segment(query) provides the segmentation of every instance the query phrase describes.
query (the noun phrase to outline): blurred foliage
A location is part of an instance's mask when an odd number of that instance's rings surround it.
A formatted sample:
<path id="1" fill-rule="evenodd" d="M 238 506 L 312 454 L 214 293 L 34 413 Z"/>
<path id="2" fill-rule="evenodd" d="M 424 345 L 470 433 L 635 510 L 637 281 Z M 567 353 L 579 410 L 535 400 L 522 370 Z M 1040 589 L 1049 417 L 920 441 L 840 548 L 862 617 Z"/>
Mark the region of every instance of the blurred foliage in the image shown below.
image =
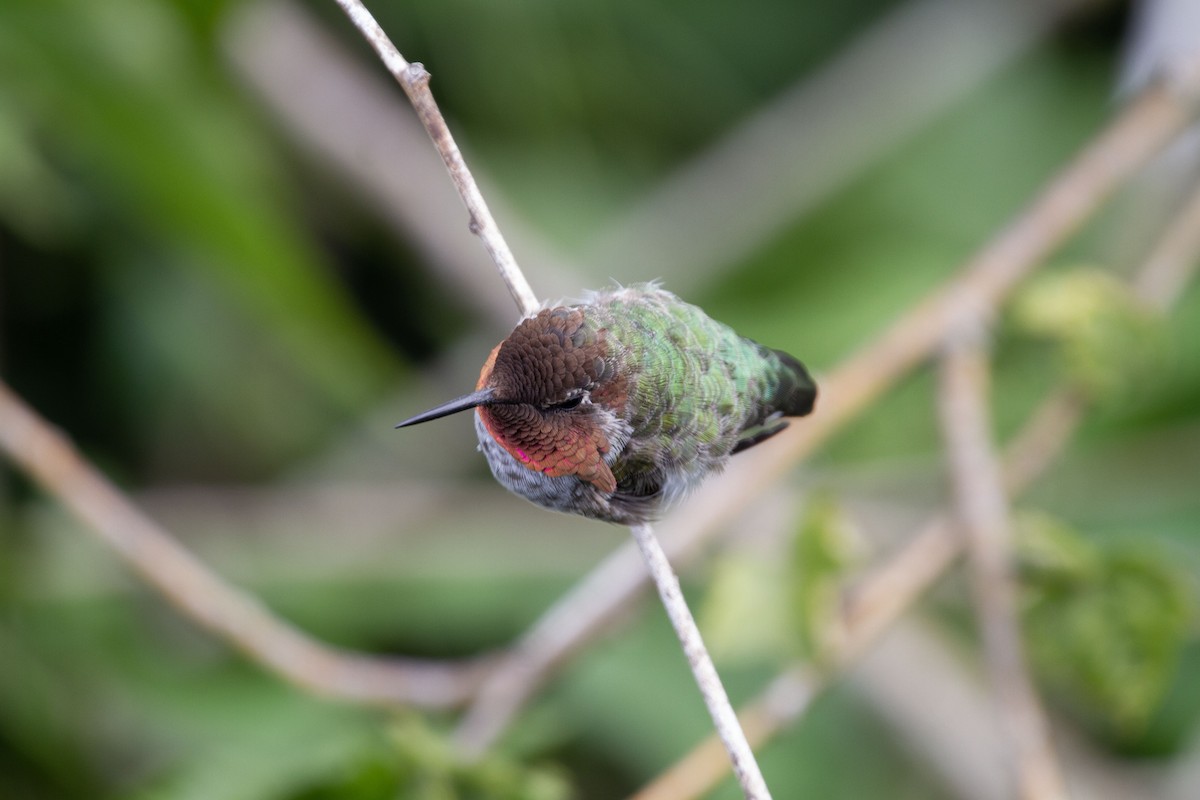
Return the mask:
<path id="1" fill-rule="evenodd" d="M 1110 274 L 1096 269 L 1075 269 L 1067 272 L 1038 276 L 1017 296 L 1012 313 L 1016 327 L 1023 332 L 1051 340 L 1060 348 L 1063 373 L 1090 397 L 1105 405 L 1118 405 L 1136 391 L 1143 391 L 1147 380 L 1155 378 L 1163 372 L 1165 329 L 1158 316 L 1138 302 L 1128 287 Z"/>
<path id="2" fill-rule="evenodd" d="M 843 591 L 851 569 L 858 561 L 856 557 L 858 536 L 845 513 L 835 500 L 827 495 L 816 495 L 811 499 L 793 544 L 792 573 L 790 584 L 791 604 L 797 624 L 802 654 L 819 663 L 831 655 L 839 643 L 840 629 L 840 607 Z"/>
<path id="3" fill-rule="evenodd" d="M 315 160 L 246 88 L 224 49 L 245 0 L 5 0 L 0 3 L 0 375 L 205 558 L 299 625 L 347 648 L 448 657 L 503 645 L 623 536 L 620 531 L 532 513 L 494 489 L 467 427 L 448 422 L 400 439 L 389 424 L 427 403 L 421 368 L 436 360 L 473 374 L 491 342 L 460 346 L 480 325 L 361 194 Z M 167 608 L 17 474 L 0 479 L 0 797 L 21 800 L 100 798 L 287 800 L 380 797 L 624 797 L 710 731 L 670 629 L 655 611 L 578 657 L 524 714 L 498 757 L 473 771 L 448 760 L 438 725 L 330 704 L 283 686 Z M 813 72 L 896 6 L 898 0 L 754 0 L 735 11 L 715 0 L 563 3 L 419 0 L 371 4 L 406 54 L 430 66 L 439 98 L 472 159 L 541 234 L 572 253 L 672 171 Z M 1080 530 L 1030 562 L 1031 647 L 1057 703 L 1123 749 L 1175 759 L 1200 721 L 1200 689 L 1192 587 L 1200 568 L 1200 293 L 1192 289 L 1165 321 L 1147 323 L 1108 277 L 1066 272 L 1030 289 L 1034 328 L 1060 342 L 1060 359 L 1013 325 L 997 342 L 996 410 L 1001 434 L 1011 430 L 1064 370 L 1119 401 L 1095 422 L 1031 500 Z M 736 265 L 706 277 L 694 300 L 744 333 L 827 369 L 945 277 L 1106 119 L 1124 12 L 1118 5 L 1065 24 Z M 768 653 L 823 646 L 822 620 L 846 563 L 837 508 L 816 500 L 792 552 L 769 563 L 721 561 L 702 601 L 736 701 L 761 687 Z M 777 797 L 937 799 L 946 791 L 854 692 L 835 689 L 762 755 Z M 836 497 L 869 485 L 917 504 L 940 492 L 931 380 L 922 372 L 905 381 L 827 448 L 813 467 Z M 1113 218 L 1100 219 L 1061 253 L 1062 264 L 1111 264 Z M 332 2 L 309 0 L 302 6 L 370 69 L 382 71 Z M 311 518 L 300 500 L 335 485 L 363 491 Z M 656 278 L 655 265 L 627 262 L 589 280 Z M 396 484 L 416 502 L 400 511 L 371 499 Z"/>
<path id="4" fill-rule="evenodd" d="M 786 543 L 787 553 L 734 552 L 715 559 L 699 615 L 704 638 L 717 659 L 729 664 L 768 662 L 777 665 L 798 657 L 820 664 L 833 654 L 841 636 L 840 605 L 846 581 L 860 561 L 861 539 L 837 501 L 828 493 L 814 492 Z"/>
<path id="5" fill-rule="evenodd" d="M 1056 695 L 1108 737 L 1128 746 L 1142 738 L 1176 675 L 1185 644 L 1195 633 L 1198 616 L 1193 585 L 1165 553 L 1143 543 L 1098 546 L 1062 523 L 1044 515 L 1026 514 L 1019 519 L 1018 548 L 1024 604 L 1023 620 L 1033 662 L 1040 675 L 1054 688 Z"/>
<path id="6" fill-rule="evenodd" d="M 490 757 L 473 764 L 460 764 L 454 755 L 450 744 L 417 717 L 409 716 L 397 721 L 391 729 L 390 746 L 372 758 L 355 765 L 343 777 L 324 785 L 311 788 L 294 796 L 293 800 L 562 800 L 569 796 L 569 786 L 554 772 L 530 770 L 498 757 Z"/>

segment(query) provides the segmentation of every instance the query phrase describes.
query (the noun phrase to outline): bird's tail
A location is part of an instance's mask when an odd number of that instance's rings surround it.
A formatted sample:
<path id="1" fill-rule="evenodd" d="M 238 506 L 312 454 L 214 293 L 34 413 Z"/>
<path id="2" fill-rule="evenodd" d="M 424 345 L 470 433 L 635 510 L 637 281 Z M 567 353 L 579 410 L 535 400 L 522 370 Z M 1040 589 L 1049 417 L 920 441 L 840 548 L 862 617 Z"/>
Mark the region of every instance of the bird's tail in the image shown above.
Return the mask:
<path id="1" fill-rule="evenodd" d="M 817 385 L 805 367 L 799 360 L 787 353 L 779 350 L 772 350 L 773 355 L 778 359 L 780 365 L 779 384 L 774 394 L 773 403 L 776 409 L 785 416 L 806 416 L 813 410 L 818 392 Z"/>

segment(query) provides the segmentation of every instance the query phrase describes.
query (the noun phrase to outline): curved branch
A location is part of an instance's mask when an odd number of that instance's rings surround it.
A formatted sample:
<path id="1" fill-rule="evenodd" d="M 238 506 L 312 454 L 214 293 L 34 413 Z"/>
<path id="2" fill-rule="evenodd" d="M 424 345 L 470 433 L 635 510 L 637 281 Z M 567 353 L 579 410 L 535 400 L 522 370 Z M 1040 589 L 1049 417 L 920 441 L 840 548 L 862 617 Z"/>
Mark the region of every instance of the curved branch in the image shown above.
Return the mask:
<path id="1" fill-rule="evenodd" d="M 272 613 L 255 598 L 225 583 L 146 515 L 79 454 L 74 446 L 0 382 L 0 449 L 68 509 L 181 612 L 243 651 L 253 660 L 297 686 L 327 697 L 362 703 L 443 708 L 460 705 L 475 691 L 486 665 L 483 661 L 458 663 L 375 657 L 345 651 L 317 642 Z"/>

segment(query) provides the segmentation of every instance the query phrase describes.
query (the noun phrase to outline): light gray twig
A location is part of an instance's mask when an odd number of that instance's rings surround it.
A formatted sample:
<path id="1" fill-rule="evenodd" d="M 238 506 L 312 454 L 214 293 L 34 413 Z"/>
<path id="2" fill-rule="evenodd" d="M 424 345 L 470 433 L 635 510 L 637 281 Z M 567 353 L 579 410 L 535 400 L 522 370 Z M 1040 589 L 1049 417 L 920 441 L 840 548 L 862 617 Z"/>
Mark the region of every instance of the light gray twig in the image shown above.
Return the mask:
<path id="1" fill-rule="evenodd" d="M 335 0 L 370 44 L 406 93 L 442 159 L 470 215 L 469 229 L 479 237 L 498 269 L 522 315 L 532 314 L 539 307 L 539 303 L 495 221 L 429 89 L 430 75 L 420 63 L 406 61 L 370 13 L 359 0 Z"/>
<path id="2" fill-rule="evenodd" d="M 770 795 L 753 753 L 705 646 L 698 628 L 683 596 L 678 579 L 649 524 L 631 525 L 631 532 L 640 549 L 683 650 L 712 719 L 732 763 L 735 776 L 747 800 L 770 800 Z"/>

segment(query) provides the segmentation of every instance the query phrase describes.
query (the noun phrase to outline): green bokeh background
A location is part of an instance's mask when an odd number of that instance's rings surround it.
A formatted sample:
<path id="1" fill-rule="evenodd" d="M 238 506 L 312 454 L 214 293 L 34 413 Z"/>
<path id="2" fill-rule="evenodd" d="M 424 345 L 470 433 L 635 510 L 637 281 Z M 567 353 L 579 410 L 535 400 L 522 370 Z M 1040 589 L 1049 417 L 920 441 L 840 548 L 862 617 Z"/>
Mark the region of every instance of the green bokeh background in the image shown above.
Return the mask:
<path id="1" fill-rule="evenodd" d="M 0 4 L 0 376 L 208 563 L 304 629 L 339 645 L 384 653 L 463 657 L 505 644 L 626 536 L 622 530 L 538 512 L 494 486 L 463 419 L 396 433 L 390 423 L 465 388 L 504 326 L 479 315 L 357 187 L 309 151 L 253 91 L 228 57 L 229 37 L 249 2 L 178 0 L 6 0 Z M 563 784 L 584 800 L 626 796 L 706 734 L 708 723 L 667 624 L 654 604 L 570 664 L 522 717 L 487 776 L 456 772 L 433 756 L 449 718 L 416 719 L 326 703 L 288 687 L 178 616 L 21 475 L 0 464 L 0 798 L 298 799 L 553 796 Z M 569 256 L 579 252 L 629 207 L 899 6 L 883 0 L 759 0 L 736 7 L 714 0 L 539 3 L 417 0 L 371 4 L 400 49 L 432 70 L 436 93 L 471 162 L 521 220 Z M 1102 2 L 1066 22 L 743 258 L 697 278 L 689 299 L 749 336 L 793 352 L 823 373 L 950 274 L 1109 118 L 1127 8 Z M 1106 568 L 1048 573 L 1061 593 L 1037 594 L 1043 645 L 1105 603 L 1182 602 L 1178 624 L 1150 631 L 1160 683 L 1137 695 L 1143 720 L 1113 729 L 1085 666 L 1117 658 L 1103 629 L 1072 655 L 1054 650 L 1044 677 L 1050 705 L 1110 759 L 1166 769 L 1186 759 L 1200 706 L 1193 586 L 1200 567 L 1200 291 L 1190 289 L 1162 328 L 1149 377 L 1101 402 L 1067 457 L 1032 493 L 1028 503 L 1062 520 Z M 839 685 L 761 756 L 776 797 L 935 798 L 954 795 L 854 688 Z M 913 513 L 944 497 L 931 374 L 923 370 L 904 381 L 821 452 L 796 489 L 818 485 L 833 496 L 882 496 Z M 1008 436 L 1069 364 L 1006 317 L 999 320 L 995 398 L 998 436 Z M 1052 266 L 1130 270 L 1111 234 L 1132 207 L 1122 199 L 1055 257 Z M 971 646 L 969 594 L 952 580 L 922 609 L 952 638 Z M 334 5 L 313 0 L 298 5 L 369 71 L 383 72 Z M 722 666 L 734 699 L 749 698 L 780 663 L 767 657 Z M 585 275 L 590 285 L 658 278 L 655 264 L 625 262 Z M 1096 576 L 1135 561 L 1150 590 L 1128 578 L 1114 601 Z M 703 607 L 708 574 L 687 574 L 689 594 Z M 504 294 L 493 274 L 478 280 Z M 714 797 L 737 796 L 730 781 Z"/>

